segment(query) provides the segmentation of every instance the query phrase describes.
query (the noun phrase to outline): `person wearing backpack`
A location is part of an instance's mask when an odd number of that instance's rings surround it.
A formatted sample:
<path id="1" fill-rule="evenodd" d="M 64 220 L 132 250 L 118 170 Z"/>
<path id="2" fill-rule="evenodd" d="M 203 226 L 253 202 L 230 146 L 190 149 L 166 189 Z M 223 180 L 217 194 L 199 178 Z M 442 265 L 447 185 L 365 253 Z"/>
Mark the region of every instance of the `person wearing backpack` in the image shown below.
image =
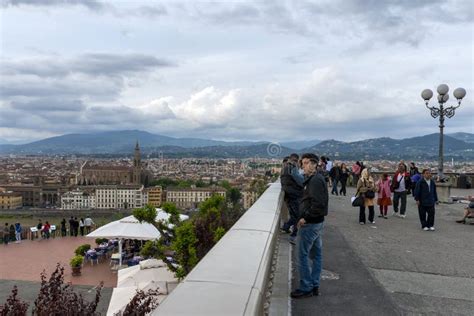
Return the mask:
<path id="1" fill-rule="evenodd" d="M 391 186 L 391 190 L 394 194 L 393 195 L 393 200 L 394 216 L 398 216 L 402 218 L 406 218 L 406 213 L 407 195 L 411 188 L 411 183 L 410 174 L 406 171 L 406 167 L 404 163 L 399 163 L 397 171 L 394 175 Z"/>

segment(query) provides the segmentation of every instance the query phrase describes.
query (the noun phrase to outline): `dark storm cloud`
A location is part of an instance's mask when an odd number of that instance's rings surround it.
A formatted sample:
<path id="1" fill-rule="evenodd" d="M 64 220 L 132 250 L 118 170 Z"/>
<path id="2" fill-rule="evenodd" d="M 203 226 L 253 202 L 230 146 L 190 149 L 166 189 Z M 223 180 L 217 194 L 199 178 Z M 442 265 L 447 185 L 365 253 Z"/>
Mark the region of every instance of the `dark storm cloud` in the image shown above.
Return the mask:
<path id="1" fill-rule="evenodd" d="M 85 106 L 81 100 L 62 99 L 54 98 L 42 98 L 37 100 L 27 101 L 12 101 L 10 107 L 16 110 L 26 111 L 31 112 L 80 112 L 85 110 Z"/>
<path id="2" fill-rule="evenodd" d="M 0 95 L 3 100 L 15 99 L 17 97 L 27 97 L 38 98 L 54 96 L 60 98 L 72 98 L 91 97 L 96 99 L 105 100 L 115 99 L 124 87 L 124 79 L 111 77 L 106 80 L 102 78 L 93 78 L 89 77 L 83 78 L 70 78 L 58 77 L 53 79 L 41 77 L 18 76 L 5 76 L 1 78 L 2 84 L 0 88 Z"/>
<path id="3" fill-rule="evenodd" d="M 60 77 L 76 73 L 94 76 L 102 75 L 107 76 L 113 76 L 128 75 L 141 72 L 145 72 L 156 68 L 176 66 L 173 62 L 148 55 L 140 54 L 127 54 L 121 55 L 117 54 L 95 53 L 91 53 L 82 55 L 72 59 L 48 58 L 32 58 L 24 60 L 4 60 L 0 61 L 1 73 L 12 75 L 18 74 L 31 75 L 35 75 L 41 77 Z"/>
<path id="4" fill-rule="evenodd" d="M 137 10 L 133 10 L 129 13 L 139 16 L 147 17 L 149 18 L 153 18 L 167 15 L 168 11 L 167 11 L 166 7 L 160 4 L 153 4 L 155 5 L 150 5 L 142 6 L 136 9 Z"/>
<path id="5" fill-rule="evenodd" d="M 371 41 L 390 43 L 400 42 L 415 46 L 433 29 L 431 24 L 447 24 L 469 22 L 474 18 L 474 7 L 470 0 L 452 1 L 432 0 L 390 0 L 386 1 L 372 0 L 333 0 L 329 1 L 273 1 L 252 3 L 248 2 L 239 2 L 230 4 L 221 2 L 203 3 L 180 7 L 180 15 L 187 15 L 193 19 L 198 19 L 207 23 L 215 24 L 241 26 L 253 25 L 266 27 L 272 32 L 297 34 L 308 37 L 317 37 L 321 39 L 337 34 L 346 36 L 350 38 L 358 38 L 367 43 Z"/>
<path id="6" fill-rule="evenodd" d="M 92 0 L 2 0 L 2 7 L 15 6 L 42 6 L 46 7 L 61 6 L 83 6 L 91 10 L 96 11 L 101 11 L 105 8 L 104 4 L 98 1 Z"/>

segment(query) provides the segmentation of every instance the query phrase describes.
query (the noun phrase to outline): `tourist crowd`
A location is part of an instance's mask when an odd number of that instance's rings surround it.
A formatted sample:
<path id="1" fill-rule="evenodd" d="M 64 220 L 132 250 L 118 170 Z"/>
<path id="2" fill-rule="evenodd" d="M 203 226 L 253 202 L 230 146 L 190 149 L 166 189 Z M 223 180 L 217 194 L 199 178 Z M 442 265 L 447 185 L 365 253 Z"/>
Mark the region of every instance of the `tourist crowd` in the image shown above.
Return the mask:
<path id="1" fill-rule="evenodd" d="M 89 216 L 84 219 L 71 216 L 68 222 L 63 218 L 60 224 L 60 228 L 61 236 L 64 237 L 68 235 L 76 237 L 80 234 L 82 236 L 91 232 L 93 227 L 95 224 Z M 20 243 L 22 239 L 22 233 L 24 233 L 22 225 L 18 222 L 14 224 L 5 223 L 2 233 L 3 233 L 2 240 L 4 245 L 8 245 L 10 242 L 15 241 L 15 243 Z M 49 239 L 52 233 L 56 233 L 56 226 L 51 224 L 46 220 L 44 224 L 40 218 L 35 227 L 30 228 L 32 235 L 32 239 L 35 238 Z"/>
<path id="2" fill-rule="evenodd" d="M 320 157 L 311 153 L 305 153 L 300 157 L 296 153 L 284 158 L 281 171 L 280 178 L 285 201 L 289 214 L 289 219 L 281 226 L 281 231 L 290 234 L 289 240 L 291 244 L 298 246 L 297 250 L 298 266 L 300 279 L 298 288 L 290 294 L 292 298 L 300 298 L 319 295 L 319 288 L 322 265 L 322 237 L 325 217 L 328 213 L 329 189 L 332 195 L 347 195 L 346 186 L 349 182 L 356 187 L 355 196 L 351 199 L 352 205 L 359 208 L 358 224 L 363 225 L 368 221 L 371 225 L 375 223 L 375 206 L 378 206 L 379 218 L 388 219 L 388 208 L 393 205 L 393 215 L 402 218 L 406 217 L 408 196 L 412 195 L 417 204 L 419 221 L 422 231 L 435 231 L 435 206 L 438 202 L 438 198 L 436 184 L 429 169 L 424 169 L 420 172 L 415 163 L 411 162 L 409 168 L 403 160 L 398 163 L 397 169 L 393 174 L 383 173 L 378 179 L 374 179 L 369 169 L 361 162 L 357 161 L 349 168 L 343 163 L 335 163 L 326 157 Z M 458 223 L 465 223 L 467 217 L 474 213 L 473 209 L 466 208 L 464 216 Z"/>

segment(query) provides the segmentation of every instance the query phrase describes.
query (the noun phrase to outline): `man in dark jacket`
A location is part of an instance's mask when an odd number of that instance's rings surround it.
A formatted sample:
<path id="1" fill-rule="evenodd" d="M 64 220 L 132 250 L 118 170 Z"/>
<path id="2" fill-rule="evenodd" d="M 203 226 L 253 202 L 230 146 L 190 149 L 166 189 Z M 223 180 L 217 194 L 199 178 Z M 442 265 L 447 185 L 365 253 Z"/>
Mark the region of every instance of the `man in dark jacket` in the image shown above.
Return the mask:
<path id="1" fill-rule="evenodd" d="M 401 199 L 400 212 L 399 217 L 404 218 L 406 217 L 407 194 L 409 194 L 411 189 L 411 183 L 410 174 L 406 170 L 406 165 L 402 162 L 400 162 L 397 171 L 394 175 L 392 180 L 391 191 L 394 192 L 393 201 L 394 215 L 398 215 L 400 201 Z"/>
<path id="2" fill-rule="evenodd" d="M 291 292 L 291 297 L 296 298 L 301 298 L 319 295 L 319 290 L 320 278 L 322 267 L 322 238 L 324 218 L 328 213 L 328 190 L 326 182 L 323 176 L 317 172 L 318 156 L 309 153 L 302 156 L 302 161 L 305 178 L 303 195 L 300 206 L 301 214 L 298 224 L 299 231 L 298 248 L 298 264 L 300 280 L 299 287 L 295 291 Z"/>
<path id="3" fill-rule="evenodd" d="M 422 173 L 423 179 L 419 180 L 416 185 L 414 195 L 416 202 L 418 206 L 419 215 L 421 226 L 424 231 L 434 231 L 435 209 L 435 204 L 438 200 L 435 182 L 431 179 L 432 175 L 429 169 L 424 169 Z"/>
<path id="4" fill-rule="evenodd" d="M 303 184 L 304 178 L 299 172 L 298 164 L 299 156 L 294 153 L 289 156 L 287 161 L 283 163 L 280 179 L 283 191 L 285 192 L 285 199 L 289 213 L 290 219 L 283 225 L 282 230 L 288 234 L 293 225 L 293 229 L 290 238 L 290 243 L 294 244 L 297 236 L 297 229 L 296 225 L 299 218 L 299 205 L 303 191 Z"/>

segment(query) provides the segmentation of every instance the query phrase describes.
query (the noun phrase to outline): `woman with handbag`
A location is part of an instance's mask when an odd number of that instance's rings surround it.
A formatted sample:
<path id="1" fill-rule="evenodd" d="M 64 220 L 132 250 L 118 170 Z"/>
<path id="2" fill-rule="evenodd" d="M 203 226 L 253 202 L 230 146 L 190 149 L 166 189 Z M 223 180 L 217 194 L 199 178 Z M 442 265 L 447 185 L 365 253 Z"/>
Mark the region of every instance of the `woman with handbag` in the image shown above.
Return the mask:
<path id="1" fill-rule="evenodd" d="M 390 180 L 387 173 L 384 173 L 377 183 L 377 189 L 378 195 L 377 204 L 379 205 L 380 213 L 379 217 L 383 217 L 387 219 L 388 206 L 392 205 L 391 196 L 390 184 Z"/>
<path id="2" fill-rule="evenodd" d="M 366 219 L 365 208 L 367 207 L 369 211 L 368 221 L 373 224 L 375 223 L 374 218 L 374 208 L 375 188 L 375 184 L 374 180 L 370 174 L 368 168 L 364 168 L 361 173 L 361 177 L 357 184 L 357 196 L 364 196 L 364 205 L 359 207 L 360 211 L 359 212 L 359 222 L 362 226 L 366 223 Z"/>

